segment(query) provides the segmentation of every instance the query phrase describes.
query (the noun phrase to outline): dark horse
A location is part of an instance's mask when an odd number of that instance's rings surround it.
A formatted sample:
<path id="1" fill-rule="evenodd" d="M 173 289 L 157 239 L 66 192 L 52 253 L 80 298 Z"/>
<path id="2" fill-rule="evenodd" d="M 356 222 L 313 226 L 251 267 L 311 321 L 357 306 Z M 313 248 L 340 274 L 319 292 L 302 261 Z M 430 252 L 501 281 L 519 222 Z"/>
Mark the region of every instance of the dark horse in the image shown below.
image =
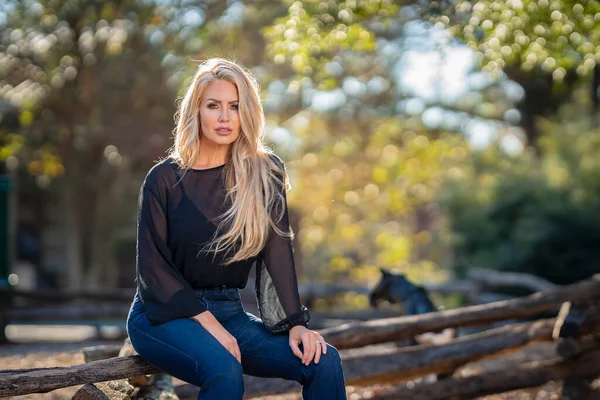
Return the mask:
<path id="1" fill-rule="evenodd" d="M 376 307 L 382 301 L 388 301 L 389 303 L 402 304 L 407 315 L 415 315 L 438 311 L 422 286 L 415 285 L 406 278 L 404 274 L 392 272 L 381 268 L 382 279 L 376 287 L 371 292 L 369 296 L 370 303 L 372 307 Z M 440 344 L 449 342 L 455 335 L 455 329 L 446 329 L 438 334 L 429 332 L 424 334 L 418 335 L 411 340 L 409 344 Z M 437 378 L 442 379 L 452 375 L 450 372 L 449 374 L 438 374 Z"/>
<path id="2" fill-rule="evenodd" d="M 423 314 L 436 311 L 436 309 L 429 297 L 427 291 L 421 286 L 414 285 L 402 273 L 393 273 L 381 268 L 382 278 L 380 282 L 371 292 L 369 298 L 372 307 L 377 307 L 378 303 L 383 300 L 393 303 L 397 303 L 402 304 L 407 315 L 412 315 Z"/>

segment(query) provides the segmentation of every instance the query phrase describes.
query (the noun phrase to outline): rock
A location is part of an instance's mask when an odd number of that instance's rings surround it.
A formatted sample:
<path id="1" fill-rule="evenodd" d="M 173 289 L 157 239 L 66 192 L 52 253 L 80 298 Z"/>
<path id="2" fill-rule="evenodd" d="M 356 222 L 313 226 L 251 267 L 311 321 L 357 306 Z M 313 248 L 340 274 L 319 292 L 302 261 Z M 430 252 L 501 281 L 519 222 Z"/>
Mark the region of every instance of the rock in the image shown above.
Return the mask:
<path id="1" fill-rule="evenodd" d="M 98 383 L 95 385 L 102 390 L 106 389 L 120 392 L 125 394 L 129 396 L 135 391 L 135 387 L 130 384 L 127 380 L 113 380 L 115 381 L 110 381 Z"/>
<path id="2" fill-rule="evenodd" d="M 82 351 L 84 357 L 84 361 L 87 363 L 94 361 L 101 360 L 118 356 L 121 346 L 117 345 L 102 345 L 98 346 L 92 346 L 83 348 Z"/>
<path id="3" fill-rule="evenodd" d="M 73 395 L 72 400 L 131 400 L 130 394 L 134 392 L 134 388 L 125 381 L 114 381 L 116 382 L 120 382 L 120 385 L 113 385 L 104 383 L 88 384 L 83 386 Z M 115 387 L 119 387 L 127 392 L 112 389 L 111 386 Z"/>
<path id="4" fill-rule="evenodd" d="M 174 387 L 171 376 L 167 374 L 156 374 L 152 385 L 140 388 L 139 392 L 133 398 L 137 400 L 179 400 L 179 398 L 174 391 Z"/>
<path id="5" fill-rule="evenodd" d="M 138 354 L 133 347 L 129 338 L 128 336 L 124 341 L 124 343 L 119 352 L 118 351 L 118 356 L 123 356 L 136 355 Z"/>

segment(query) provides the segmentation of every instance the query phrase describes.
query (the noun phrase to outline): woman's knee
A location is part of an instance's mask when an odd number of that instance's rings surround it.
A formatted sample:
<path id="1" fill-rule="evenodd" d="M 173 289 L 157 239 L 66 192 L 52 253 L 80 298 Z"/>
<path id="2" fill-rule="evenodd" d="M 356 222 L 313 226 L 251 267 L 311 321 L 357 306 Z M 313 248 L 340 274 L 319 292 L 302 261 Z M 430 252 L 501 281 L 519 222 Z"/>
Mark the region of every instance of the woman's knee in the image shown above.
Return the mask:
<path id="1" fill-rule="evenodd" d="M 144 324 L 128 323 L 128 332 L 132 345 L 141 357 L 160 370 L 197 386 L 215 386 L 224 391 L 230 385 L 232 391 L 237 393 L 243 385 L 243 370 L 241 364 L 215 340 L 211 337 L 200 340 L 195 345 L 190 345 L 190 333 L 186 329 L 197 329 L 196 323 L 186 324 L 188 322 L 173 320 L 159 327 L 143 326 Z M 205 332 L 196 331 L 195 335 L 200 339 Z M 167 324 L 175 324 L 178 326 L 167 326 Z M 180 335 L 172 334 L 179 331 Z"/>
<path id="2" fill-rule="evenodd" d="M 318 364 L 332 368 L 338 367 L 341 368 L 341 357 L 338 350 L 333 346 L 327 343 L 327 353 L 321 355 L 321 358 Z"/>
<path id="3" fill-rule="evenodd" d="M 243 394 L 244 390 L 243 369 L 241 365 L 237 360 L 233 359 L 234 360 L 220 360 L 215 363 L 210 365 L 206 370 L 209 374 L 203 378 L 204 383 L 200 385 L 203 390 L 211 391 L 215 391 L 220 393 L 227 394 L 228 398 L 241 398 Z"/>
<path id="4" fill-rule="evenodd" d="M 312 373 L 317 374 L 334 374 L 339 372 L 342 368 L 342 364 L 341 357 L 338 350 L 333 346 L 327 343 L 327 354 L 321 354 L 321 356 L 318 364 L 313 362 L 309 366 Z"/>
<path id="5" fill-rule="evenodd" d="M 227 376 L 236 381 L 243 380 L 243 367 L 234 357 L 228 357 L 225 359 L 214 360 L 211 364 L 206 366 L 210 376 L 214 377 L 221 376 Z"/>

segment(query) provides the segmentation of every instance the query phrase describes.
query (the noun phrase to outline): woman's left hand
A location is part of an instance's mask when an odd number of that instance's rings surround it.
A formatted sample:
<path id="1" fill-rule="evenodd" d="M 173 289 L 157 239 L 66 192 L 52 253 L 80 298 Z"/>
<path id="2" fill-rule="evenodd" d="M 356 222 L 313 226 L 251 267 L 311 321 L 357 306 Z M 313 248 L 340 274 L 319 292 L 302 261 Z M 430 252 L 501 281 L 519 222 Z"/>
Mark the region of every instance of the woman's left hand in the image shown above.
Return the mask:
<path id="1" fill-rule="evenodd" d="M 314 357 L 314 362 L 318 364 L 321 354 L 326 354 L 327 350 L 327 346 L 325 341 L 321 335 L 318 332 L 310 330 L 303 326 L 299 325 L 291 328 L 289 335 L 289 344 L 294 354 L 303 361 L 301 362 L 307 366 L 308 366 Z M 300 351 L 299 346 L 302 342 L 304 352 Z"/>

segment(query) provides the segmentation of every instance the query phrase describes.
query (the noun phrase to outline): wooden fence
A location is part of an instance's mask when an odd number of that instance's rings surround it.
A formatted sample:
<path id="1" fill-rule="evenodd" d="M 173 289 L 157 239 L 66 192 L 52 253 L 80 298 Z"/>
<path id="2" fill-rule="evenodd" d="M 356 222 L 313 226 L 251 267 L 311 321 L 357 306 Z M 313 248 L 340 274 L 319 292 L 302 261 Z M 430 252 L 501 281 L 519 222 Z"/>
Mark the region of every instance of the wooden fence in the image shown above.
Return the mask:
<path id="1" fill-rule="evenodd" d="M 445 344 L 412 346 L 376 352 L 372 348 L 360 349 L 365 346 L 412 338 L 416 335 L 451 328 L 488 325 L 493 322 L 534 317 L 541 313 L 558 309 L 569 302 L 586 302 L 594 306 L 600 298 L 600 273 L 587 280 L 566 286 L 539 287 L 544 290 L 525 297 L 414 316 L 406 316 L 353 322 L 321 331 L 327 342 L 340 349 L 357 349 L 353 356 L 342 359 L 348 385 L 370 385 L 378 383 L 397 383 L 395 389 L 376 395 L 373 399 L 428 399 L 471 398 L 485 394 L 538 386 L 550 380 L 561 380 L 569 378 L 587 379 L 600 376 L 600 314 L 589 312 L 577 337 L 554 358 L 534 365 L 524 364 L 510 370 L 479 374 L 465 378 L 453 377 L 433 383 L 424 383 L 408 386 L 400 382 L 429 374 L 449 373 L 468 363 L 519 349 L 532 342 L 555 341 L 558 346 L 562 344 L 554 331 L 558 318 L 541 319 L 521 322 L 456 338 Z M 43 393 L 63 387 L 82 385 L 88 396 L 98 388 L 91 383 L 119 380 L 141 375 L 159 373 L 138 355 L 109 358 L 71 367 L 0 371 L 0 396 L 13 396 L 31 393 Z M 296 384 L 278 380 L 270 385 L 249 377 L 246 383 L 246 396 L 251 397 L 275 392 L 280 393 L 296 388 Z M 189 384 L 177 389 L 181 397 L 193 396 L 198 390 Z"/>

